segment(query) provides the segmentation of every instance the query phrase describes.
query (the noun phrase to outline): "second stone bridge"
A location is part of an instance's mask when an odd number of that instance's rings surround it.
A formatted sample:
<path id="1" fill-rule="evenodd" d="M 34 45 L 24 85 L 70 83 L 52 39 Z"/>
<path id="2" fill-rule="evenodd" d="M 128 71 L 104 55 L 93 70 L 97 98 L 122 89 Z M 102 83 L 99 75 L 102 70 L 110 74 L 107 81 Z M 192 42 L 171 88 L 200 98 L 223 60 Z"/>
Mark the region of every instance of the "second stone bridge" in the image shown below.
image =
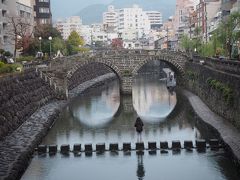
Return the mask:
<path id="1" fill-rule="evenodd" d="M 146 50 L 109 50 L 107 51 L 101 51 L 94 53 L 83 54 L 79 55 L 69 56 L 53 60 L 48 67 L 39 70 L 42 77 L 47 81 L 54 87 L 56 91 L 68 97 L 68 92 L 69 88 L 72 84 L 77 83 L 76 79 L 81 76 L 81 69 L 85 66 L 94 63 L 96 66 L 96 63 L 109 67 L 117 76 L 119 78 L 121 93 L 126 94 L 132 94 L 132 81 L 134 76 L 138 74 L 139 69 L 147 63 L 156 60 L 163 61 L 166 63 L 174 70 L 179 83 L 183 82 L 184 73 L 185 69 L 185 62 L 189 60 L 189 57 L 185 54 L 181 52 L 153 50 L 148 51 Z"/>

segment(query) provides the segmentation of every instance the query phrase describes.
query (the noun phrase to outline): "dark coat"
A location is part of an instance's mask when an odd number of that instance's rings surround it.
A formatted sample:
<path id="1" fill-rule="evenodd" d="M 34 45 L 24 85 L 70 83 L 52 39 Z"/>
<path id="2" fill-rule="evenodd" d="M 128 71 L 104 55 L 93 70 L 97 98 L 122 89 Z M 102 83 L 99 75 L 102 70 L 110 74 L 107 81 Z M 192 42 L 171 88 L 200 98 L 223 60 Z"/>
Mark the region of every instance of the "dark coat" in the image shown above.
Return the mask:
<path id="1" fill-rule="evenodd" d="M 140 133 L 143 131 L 143 127 L 144 125 L 141 119 L 138 117 L 136 120 L 135 124 L 136 130 L 139 134 Z"/>

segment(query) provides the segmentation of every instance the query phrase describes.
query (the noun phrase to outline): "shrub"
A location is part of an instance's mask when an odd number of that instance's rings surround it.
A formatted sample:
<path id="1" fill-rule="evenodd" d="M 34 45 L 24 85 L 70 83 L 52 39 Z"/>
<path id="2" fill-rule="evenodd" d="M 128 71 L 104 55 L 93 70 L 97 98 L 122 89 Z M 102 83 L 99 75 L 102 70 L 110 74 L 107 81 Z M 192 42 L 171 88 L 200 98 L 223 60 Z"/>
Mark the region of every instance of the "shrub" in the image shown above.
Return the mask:
<path id="1" fill-rule="evenodd" d="M 0 74 L 2 74 L 16 72 L 18 67 L 20 67 L 22 70 L 22 66 L 18 64 L 5 64 L 1 62 L 0 63 Z"/>
<path id="2" fill-rule="evenodd" d="M 125 76 L 131 76 L 131 72 L 128 70 L 124 70 L 123 75 L 123 76 L 127 77 Z"/>
<path id="3" fill-rule="evenodd" d="M 7 57 L 11 57 L 12 56 L 11 52 L 7 51 L 6 51 L 2 54 Z"/>
<path id="4" fill-rule="evenodd" d="M 27 61 L 28 62 L 34 60 L 34 57 L 32 56 L 21 56 L 17 58 L 16 61 L 18 62 Z"/>
<path id="5" fill-rule="evenodd" d="M 193 81 L 197 79 L 198 79 L 198 74 L 194 72 L 190 71 L 187 71 L 187 75 L 189 79 Z"/>
<path id="6" fill-rule="evenodd" d="M 5 51 L 2 49 L 0 49 L 0 54 L 2 54 L 3 55 Z"/>
<path id="7" fill-rule="evenodd" d="M 212 78 L 210 76 L 209 78 L 207 78 L 206 82 L 207 82 L 209 86 L 212 80 Z"/>
<path id="8" fill-rule="evenodd" d="M 4 66 L 5 64 L 6 63 L 0 62 L 0 68 Z"/>
<path id="9" fill-rule="evenodd" d="M 223 98 L 224 98 L 224 100 L 227 104 L 228 105 L 232 105 L 234 100 L 233 90 L 227 85 L 215 79 L 212 79 L 210 76 L 206 81 L 211 88 L 212 86 L 212 88 L 217 90 L 221 93 Z"/>

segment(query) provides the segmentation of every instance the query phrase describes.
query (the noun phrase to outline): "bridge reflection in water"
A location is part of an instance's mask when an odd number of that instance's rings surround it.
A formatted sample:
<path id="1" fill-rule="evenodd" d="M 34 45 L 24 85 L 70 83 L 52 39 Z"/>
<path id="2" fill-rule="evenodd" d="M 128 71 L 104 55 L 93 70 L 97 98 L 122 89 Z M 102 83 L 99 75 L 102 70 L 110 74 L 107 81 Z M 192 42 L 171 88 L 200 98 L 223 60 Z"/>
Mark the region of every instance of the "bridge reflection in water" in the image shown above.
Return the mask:
<path id="1" fill-rule="evenodd" d="M 202 131 L 198 124 L 193 118 L 185 102 L 181 103 L 182 99 L 178 99 L 178 104 L 175 92 L 172 96 L 167 90 L 164 83 L 160 82 L 158 77 L 154 78 L 137 77 L 133 90 L 133 98 L 130 96 L 124 96 L 120 98 L 119 91 L 118 82 L 112 82 L 103 87 L 96 90 L 89 90 L 88 93 L 76 98 L 63 112 L 61 116 L 45 138 L 41 144 L 68 144 L 72 145 L 76 143 L 86 144 L 91 142 L 94 146 L 98 143 L 103 142 L 107 144 L 117 141 L 120 146 L 123 142 L 131 142 L 132 146 L 137 140 L 137 136 L 134 126 L 135 119 L 139 115 L 144 119 L 144 130 L 142 136 L 145 143 L 149 141 L 155 141 L 159 144 L 160 141 L 185 140 L 194 140 L 202 137 Z M 109 152 L 100 155 L 93 153 L 92 157 L 87 157 L 84 152 L 80 157 L 76 157 L 72 154 L 66 157 L 59 154 L 53 157 L 46 155 L 45 157 L 39 156 L 35 156 L 22 179 L 56 179 L 75 179 L 79 178 L 87 180 L 94 179 L 111 179 L 120 180 L 144 179 L 148 180 L 161 178 L 170 180 L 181 179 L 191 180 L 214 179 L 222 180 L 231 179 L 237 179 L 240 175 L 232 162 L 227 157 L 223 149 L 217 152 L 209 151 L 199 155 L 195 150 L 191 153 L 184 151 L 176 155 L 171 153 L 163 155 L 158 150 L 154 155 L 144 151 L 144 155 L 133 151 L 126 154 L 122 152 L 114 155 Z M 215 138 L 216 136 L 210 132 L 203 138 Z"/>
<path id="2" fill-rule="evenodd" d="M 73 144 L 77 142 L 86 143 L 91 143 L 95 144 L 101 142 L 109 143 L 114 142 L 119 142 L 120 144 L 131 141 L 133 144 L 137 139 L 134 126 L 135 120 L 138 115 L 144 118 L 144 131 L 142 135 L 144 142 L 166 140 L 172 141 L 173 139 L 186 140 L 186 139 L 193 140 L 201 136 L 197 128 L 195 127 L 193 122 L 189 122 L 183 107 L 181 112 L 177 113 L 175 117 L 170 120 L 167 120 L 167 116 L 172 112 L 176 104 L 176 94 L 170 95 L 164 83 L 160 82 L 158 77 L 146 78 L 142 77 L 135 81 L 133 96 L 133 102 L 131 96 L 123 96 L 120 98 L 118 82 L 113 82 L 107 85 L 102 91 L 98 89 L 90 91 L 90 94 L 85 94 L 75 99 L 65 110 L 60 118 L 44 140 L 42 144 Z"/>

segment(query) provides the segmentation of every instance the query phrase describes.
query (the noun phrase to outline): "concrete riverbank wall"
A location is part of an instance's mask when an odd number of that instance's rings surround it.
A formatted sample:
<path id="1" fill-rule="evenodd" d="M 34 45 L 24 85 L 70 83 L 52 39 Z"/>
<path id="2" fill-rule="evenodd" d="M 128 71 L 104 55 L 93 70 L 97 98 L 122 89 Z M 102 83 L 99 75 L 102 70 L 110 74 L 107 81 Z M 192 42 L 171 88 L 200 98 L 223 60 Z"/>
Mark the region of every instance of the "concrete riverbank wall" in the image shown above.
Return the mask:
<path id="1" fill-rule="evenodd" d="M 187 82 L 186 84 L 188 89 L 197 95 L 207 104 L 210 109 L 227 120 L 236 127 L 240 130 L 240 89 L 240 76 L 227 73 L 213 69 L 207 66 L 202 65 L 190 62 L 186 62 L 186 78 Z"/>
<path id="2" fill-rule="evenodd" d="M 197 123 L 198 124 L 203 128 L 205 133 L 201 136 L 207 136 L 208 133 L 214 134 L 218 135 L 215 137 L 219 138 L 223 146 L 227 151 L 232 158 L 236 163 L 237 167 L 238 166 L 240 165 L 240 133 L 238 129 L 229 122 L 228 122 L 223 118 L 212 111 L 211 110 L 198 96 L 190 92 L 191 91 L 184 90 L 183 93 L 188 100 L 190 104 L 192 113 L 194 114 L 194 118 Z"/>

